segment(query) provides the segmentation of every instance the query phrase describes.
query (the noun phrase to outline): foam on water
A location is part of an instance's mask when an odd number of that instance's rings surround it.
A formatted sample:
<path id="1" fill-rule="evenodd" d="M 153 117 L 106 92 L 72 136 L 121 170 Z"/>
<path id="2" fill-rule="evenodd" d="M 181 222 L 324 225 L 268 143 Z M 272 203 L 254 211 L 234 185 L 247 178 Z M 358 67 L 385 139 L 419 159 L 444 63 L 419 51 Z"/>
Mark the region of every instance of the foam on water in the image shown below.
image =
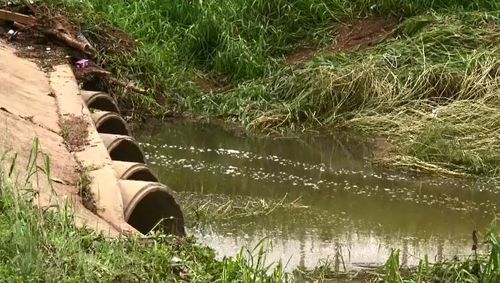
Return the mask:
<path id="1" fill-rule="evenodd" d="M 235 255 L 243 245 L 250 248 L 265 236 L 274 241 L 268 260 L 290 260 L 290 268 L 297 266 L 313 267 L 318 261 L 327 257 L 342 257 L 349 267 L 383 263 L 392 248 L 400 248 L 406 255 L 405 263 L 415 263 L 425 254 L 435 257 L 465 255 L 469 252 L 470 232 L 474 229 L 483 230 L 498 210 L 499 198 L 497 188 L 468 180 L 423 176 L 400 172 L 391 172 L 372 166 L 369 161 L 371 152 L 369 144 L 352 139 L 327 136 L 319 138 L 283 139 L 240 137 L 213 124 L 168 124 L 161 128 L 143 133 L 140 140 L 148 162 L 163 182 L 175 189 L 191 194 L 190 198 L 209 199 L 220 198 L 242 201 L 247 198 L 257 200 L 261 199 L 278 200 L 286 194 L 291 199 L 300 198 L 303 209 L 281 212 L 274 212 L 268 216 L 194 227 L 191 232 L 218 251 L 220 255 Z"/>

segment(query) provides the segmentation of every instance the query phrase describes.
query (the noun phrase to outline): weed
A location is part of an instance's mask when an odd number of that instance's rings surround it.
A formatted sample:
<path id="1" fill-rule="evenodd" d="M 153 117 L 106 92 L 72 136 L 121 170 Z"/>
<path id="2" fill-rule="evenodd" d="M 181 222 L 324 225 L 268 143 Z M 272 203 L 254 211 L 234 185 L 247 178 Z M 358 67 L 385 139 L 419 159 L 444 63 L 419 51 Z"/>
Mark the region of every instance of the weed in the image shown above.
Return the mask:
<path id="1" fill-rule="evenodd" d="M 388 259 L 385 264 L 384 269 L 385 277 L 384 281 L 386 282 L 397 283 L 403 282 L 402 279 L 400 272 L 399 251 L 395 250 L 392 250 L 390 255 Z"/>
<path id="2" fill-rule="evenodd" d="M 202 282 L 245 282 L 249 278 L 254 278 L 254 282 L 270 282 L 283 281 L 284 272 L 279 267 L 271 268 L 263 264 L 263 249 L 256 255 L 243 254 L 218 262 L 212 250 L 199 244 L 192 238 L 179 238 L 157 234 L 153 234 L 145 238 L 134 237 L 114 239 L 108 239 L 102 235 L 85 228 L 75 228 L 73 216 L 63 204 L 58 210 L 40 210 L 32 204 L 33 194 L 36 190 L 36 182 L 17 182 L 15 178 L 9 177 L 8 172 L 0 170 L 0 276 L 4 282 L 58 282 L 62 281 L 95 282 L 166 282 L 179 281 Z M 33 176 L 33 172 L 26 174 Z"/>
<path id="3" fill-rule="evenodd" d="M 60 135 L 64 140 L 67 147 L 70 152 L 81 151 L 88 141 L 88 123 L 81 117 L 72 114 L 65 117 L 62 117 L 59 124 L 61 130 Z"/>
<path id="4" fill-rule="evenodd" d="M 89 169 L 84 167 L 81 167 L 78 171 L 79 175 L 79 179 L 77 183 L 78 195 L 81 197 L 83 205 L 93 213 L 97 213 L 97 209 L 95 199 L 90 187 L 92 180 L 88 173 Z"/>
<path id="5" fill-rule="evenodd" d="M 235 199 L 230 199 L 222 195 L 202 195 L 183 192 L 179 192 L 177 195 L 183 206 L 188 225 L 200 225 L 208 223 L 212 223 L 219 220 L 230 221 L 241 221 L 241 219 L 271 215 L 274 211 L 281 210 L 304 209 L 308 207 L 299 205 L 300 198 L 288 201 L 286 195 L 282 198 L 278 200 L 260 199 L 248 197 L 249 198 L 242 197 Z"/>

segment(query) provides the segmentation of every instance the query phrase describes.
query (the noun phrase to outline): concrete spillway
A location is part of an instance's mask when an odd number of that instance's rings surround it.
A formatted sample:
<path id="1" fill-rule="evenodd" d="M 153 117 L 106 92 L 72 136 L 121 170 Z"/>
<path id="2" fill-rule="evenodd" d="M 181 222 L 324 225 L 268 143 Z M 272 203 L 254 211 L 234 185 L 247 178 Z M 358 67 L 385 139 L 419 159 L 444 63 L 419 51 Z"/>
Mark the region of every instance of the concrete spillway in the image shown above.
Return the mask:
<path id="1" fill-rule="evenodd" d="M 124 220 L 141 233 L 147 233 L 155 227 L 167 233 L 179 235 L 185 235 L 183 214 L 180 207 L 176 202 L 171 190 L 158 182 L 156 177 L 146 165 L 144 155 L 138 143 L 131 137 L 129 128 L 118 112 L 117 104 L 112 97 L 102 92 L 82 91 L 82 97 L 87 107 L 94 111 L 91 115 L 92 121 L 112 161 L 112 166 L 119 181 L 120 191 L 122 202 Z"/>
<path id="2" fill-rule="evenodd" d="M 106 93 L 101 92 L 80 90 L 70 66 L 64 65 L 53 66 L 53 70 L 43 72 L 34 62 L 15 56 L 16 50 L 0 40 L 0 121 L 3 129 L 0 136 L 0 154 L 14 152 L 22 174 L 26 163 L 29 158 L 34 138 L 40 141 L 39 164 L 44 164 L 43 156 L 50 156 L 50 175 L 33 182 L 33 189 L 38 191 L 37 205 L 44 207 L 71 205 L 77 225 L 88 227 L 116 236 L 121 234 L 138 233 L 148 233 L 152 228 L 157 228 L 167 233 L 179 235 L 185 235 L 183 215 L 171 189 L 161 184 L 145 163 L 144 155 L 140 147 L 131 135 L 128 125 L 120 115 L 116 101 Z M 78 181 L 83 170 L 90 180 L 88 188 L 95 203 L 95 214 L 83 205 L 84 201 L 79 197 Z M 68 147 L 67 136 L 73 134 L 74 129 L 64 124 L 66 120 L 79 121 L 78 128 L 84 130 L 78 147 Z"/>

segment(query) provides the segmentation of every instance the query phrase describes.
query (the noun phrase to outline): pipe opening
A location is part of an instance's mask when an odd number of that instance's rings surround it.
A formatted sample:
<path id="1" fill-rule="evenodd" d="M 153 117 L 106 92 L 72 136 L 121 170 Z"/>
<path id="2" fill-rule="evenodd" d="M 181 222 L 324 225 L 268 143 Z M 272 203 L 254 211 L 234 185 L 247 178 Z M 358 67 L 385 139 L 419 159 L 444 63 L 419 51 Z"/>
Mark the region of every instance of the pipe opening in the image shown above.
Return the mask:
<path id="1" fill-rule="evenodd" d="M 109 153 L 112 160 L 121 161 L 141 163 L 145 163 L 144 155 L 141 149 L 137 143 L 134 139 L 128 136 L 124 135 L 104 134 L 100 134 L 101 137 Z"/>
<path id="2" fill-rule="evenodd" d="M 145 162 L 143 154 L 141 150 L 135 141 L 127 139 L 122 139 L 116 143 L 116 145 L 109 149 L 109 153 L 112 160 L 113 160 L 144 163 Z"/>
<path id="3" fill-rule="evenodd" d="M 149 181 L 154 182 L 158 182 L 158 180 L 156 177 L 149 169 L 145 168 L 141 168 L 141 169 L 135 171 L 131 173 L 127 176 L 126 177 L 127 180 Z"/>
<path id="4" fill-rule="evenodd" d="M 158 180 L 152 172 L 146 165 L 142 163 L 138 163 L 118 161 L 113 161 L 113 165 L 114 169 L 117 173 L 120 179 L 125 180 L 145 181 L 154 182 L 158 182 Z"/>
<path id="5" fill-rule="evenodd" d="M 89 101 L 88 106 L 90 108 L 105 111 L 115 112 L 117 113 L 119 112 L 118 107 L 114 103 L 110 97 L 103 95 L 96 97 L 91 101 Z"/>
<path id="6" fill-rule="evenodd" d="M 122 135 L 129 135 L 130 133 L 127 126 L 125 121 L 119 116 L 113 113 L 109 113 L 101 116 L 95 121 L 96 128 L 99 133 L 115 134 Z"/>
<path id="7" fill-rule="evenodd" d="M 82 83 L 82 89 L 94 91 L 103 91 L 107 89 L 108 84 L 105 80 L 100 77 L 96 76 L 93 76 L 85 78 L 84 79 Z"/>
<path id="8" fill-rule="evenodd" d="M 149 233 L 153 228 L 167 234 L 185 235 L 182 212 L 172 196 L 166 190 L 157 190 L 148 193 L 135 204 L 127 222 L 143 234 Z"/>
<path id="9" fill-rule="evenodd" d="M 109 95 L 105 93 L 101 92 L 87 91 L 82 91 L 82 96 L 87 105 L 88 108 L 95 109 L 103 111 L 107 111 L 112 112 L 119 113 L 119 109 L 116 103 L 113 98 Z"/>

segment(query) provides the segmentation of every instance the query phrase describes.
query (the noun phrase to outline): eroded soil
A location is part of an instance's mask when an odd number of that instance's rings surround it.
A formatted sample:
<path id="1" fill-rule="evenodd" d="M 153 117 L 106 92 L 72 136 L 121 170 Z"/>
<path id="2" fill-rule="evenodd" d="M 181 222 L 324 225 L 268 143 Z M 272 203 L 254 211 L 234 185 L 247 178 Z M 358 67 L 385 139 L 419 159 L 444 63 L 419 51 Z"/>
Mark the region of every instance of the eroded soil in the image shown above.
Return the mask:
<path id="1" fill-rule="evenodd" d="M 360 19 L 340 24 L 336 27 L 332 35 L 335 39 L 335 43 L 325 48 L 311 47 L 310 46 L 301 48 L 287 55 L 285 59 L 287 64 L 292 65 L 301 65 L 313 59 L 316 54 L 323 52 L 349 52 L 371 47 L 379 43 L 385 39 L 392 36 L 400 21 L 400 20 L 393 18 L 389 18 L 387 19 Z"/>
<path id="2" fill-rule="evenodd" d="M 333 47 L 333 51 L 350 51 L 373 46 L 393 34 L 393 32 L 399 23 L 399 20 L 394 18 L 390 18 L 386 19 L 371 19 L 357 20 L 353 22 L 340 25 L 336 30 L 336 43 Z"/>

